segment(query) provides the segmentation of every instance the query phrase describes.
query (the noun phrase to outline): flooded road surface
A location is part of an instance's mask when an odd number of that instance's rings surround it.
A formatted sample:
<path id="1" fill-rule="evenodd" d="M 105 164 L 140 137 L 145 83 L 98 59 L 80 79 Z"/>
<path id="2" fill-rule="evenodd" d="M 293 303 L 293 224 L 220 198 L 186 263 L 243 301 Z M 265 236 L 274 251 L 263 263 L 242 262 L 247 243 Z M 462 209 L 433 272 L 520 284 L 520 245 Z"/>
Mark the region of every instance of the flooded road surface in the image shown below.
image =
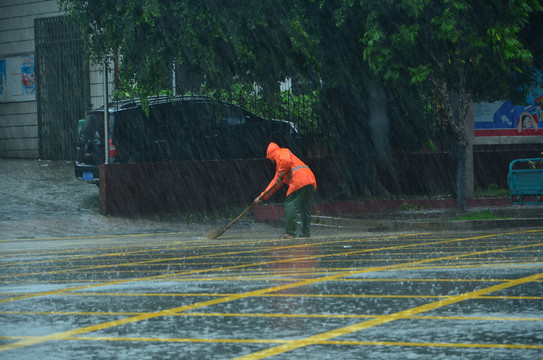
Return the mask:
<path id="1" fill-rule="evenodd" d="M 106 235 L 94 234 L 40 238 L 0 238 L 0 359 L 261 359 L 265 358 L 282 359 L 537 359 L 543 356 L 543 230 L 473 233 L 364 233 L 332 231 L 319 231 L 310 239 L 277 240 L 278 229 L 246 226 L 242 224 L 214 240 L 203 239 L 203 231 L 183 231 Z"/>

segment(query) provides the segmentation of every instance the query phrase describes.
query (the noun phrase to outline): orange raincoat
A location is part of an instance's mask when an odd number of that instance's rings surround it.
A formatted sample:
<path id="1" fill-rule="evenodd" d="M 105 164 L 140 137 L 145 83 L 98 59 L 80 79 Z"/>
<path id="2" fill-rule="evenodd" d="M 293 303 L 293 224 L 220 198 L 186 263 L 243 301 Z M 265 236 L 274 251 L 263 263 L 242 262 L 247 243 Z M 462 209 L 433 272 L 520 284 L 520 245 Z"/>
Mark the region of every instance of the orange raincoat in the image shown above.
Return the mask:
<path id="1" fill-rule="evenodd" d="M 280 148 L 276 143 L 271 142 L 267 149 L 267 158 L 275 162 L 276 164 L 276 171 L 275 176 L 264 191 L 261 193 L 260 197 L 265 200 L 269 199 L 285 182 L 288 186 L 287 196 L 307 185 L 312 185 L 316 191 L 317 188 L 316 179 L 310 168 L 286 148 Z"/>

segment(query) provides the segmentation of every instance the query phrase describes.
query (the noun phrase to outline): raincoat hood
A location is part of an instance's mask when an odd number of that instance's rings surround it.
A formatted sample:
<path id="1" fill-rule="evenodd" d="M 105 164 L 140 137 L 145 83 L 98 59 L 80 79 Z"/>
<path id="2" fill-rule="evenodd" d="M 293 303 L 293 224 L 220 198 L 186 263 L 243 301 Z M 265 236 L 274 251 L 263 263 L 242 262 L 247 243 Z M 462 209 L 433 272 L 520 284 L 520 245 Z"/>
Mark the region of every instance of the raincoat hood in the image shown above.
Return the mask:
<path id="1" fill-rule="evenodd" d="M 275 155 L 276 151 L 280 148 L 276 143 L 272 142 L 268 145 L 266 158 L 271 160 L 275 160 Z"/>

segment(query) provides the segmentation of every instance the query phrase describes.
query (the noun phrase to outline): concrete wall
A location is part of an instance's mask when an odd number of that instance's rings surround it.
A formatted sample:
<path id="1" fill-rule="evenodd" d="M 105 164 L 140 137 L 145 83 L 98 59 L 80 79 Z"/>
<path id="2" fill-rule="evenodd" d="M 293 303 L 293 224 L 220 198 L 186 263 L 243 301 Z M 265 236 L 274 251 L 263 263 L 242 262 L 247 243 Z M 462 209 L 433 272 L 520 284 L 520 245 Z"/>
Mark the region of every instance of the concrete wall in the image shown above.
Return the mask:
<path id="1" fill-rule="evenodd" d="M 220 210 L 249 205 L 266 187 L 275 174 L 275 167 L 269 160 L 261 159 L 250 160 L 236 160 L 157 163 L 112 164 L 100 166 L 100 211 L 105 214 L 143 214 L 176 212 L 180 211 L 189 213 Z M 317 177 L 318 186 L 316 200 L 333 198 L 342 182 L 339 163 L 333 158 L 313 158 L 306 161 Z M 282 187 L 267 203 L 283 202 L 286 194 L 286 186 Z"/>

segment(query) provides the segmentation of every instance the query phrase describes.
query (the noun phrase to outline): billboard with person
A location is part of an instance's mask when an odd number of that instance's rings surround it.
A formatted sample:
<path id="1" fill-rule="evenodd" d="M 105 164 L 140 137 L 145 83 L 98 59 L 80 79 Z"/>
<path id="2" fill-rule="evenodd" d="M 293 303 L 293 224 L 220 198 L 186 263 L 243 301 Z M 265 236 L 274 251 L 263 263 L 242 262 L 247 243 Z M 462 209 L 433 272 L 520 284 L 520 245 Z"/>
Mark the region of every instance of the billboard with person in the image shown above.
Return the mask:
<path id="1" fill-rule="evenodd" d="M 475 104 L 474 111 L 474 128 L 475 144 L 480 144 L 507 143 L 512 144 L 543 143 L 543 128 L 542 115 L 543 89 L 537 89 L 533 93 L 526 98 L 526 104 L 514 104 L 509 100 L 502 102 L 490 103 L 481 103 Z"/>

